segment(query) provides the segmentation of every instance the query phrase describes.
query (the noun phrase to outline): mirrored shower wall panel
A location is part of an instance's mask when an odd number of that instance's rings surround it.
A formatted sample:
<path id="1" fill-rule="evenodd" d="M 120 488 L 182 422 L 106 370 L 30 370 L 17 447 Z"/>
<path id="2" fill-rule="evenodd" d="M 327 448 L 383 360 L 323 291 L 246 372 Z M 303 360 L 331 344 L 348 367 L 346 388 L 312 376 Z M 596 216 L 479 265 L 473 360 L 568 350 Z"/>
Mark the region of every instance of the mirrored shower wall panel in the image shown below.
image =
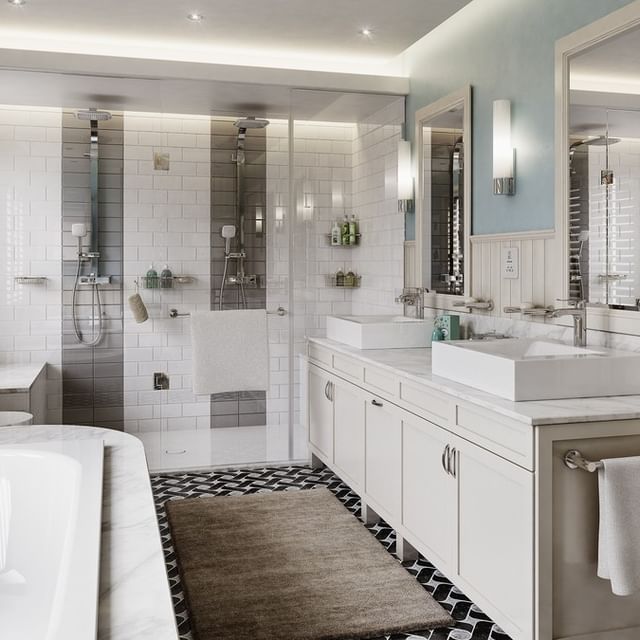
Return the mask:
<path id="1" fill-rule="evenodd" d="M 63 280 L 62 303 L 62 374 L 63 378 L 62 417 L 65 424 L 82 424 L 124 429 L 123 346 L 123 160 L 124 145 L 122 113 L 105 113 L 104 119 L 93 121 L 81 118 L 86 109 L 64 109 L 62 115 L 62 265 Z M 94 273 L 108 278 L 108 282 L 98 287 L 81 283 Z M 73 236 L 72 225 L 85 225 L 84 235 Z M 100 254 L 95 258 L 80 258 L 79 252 Z M 92 155 L 96 159 L 92 167 Z"/>
<path id="2" fill-rule="evenodd" d="M 211 122 L 211 163 L 212 181 L 211 204 L 211 300 L 213 309 L 266 309 L 266 244 L 267 240 L 266 165 L 266 146 L 268 121 L 264 119 L 234 119 L 213 118 Z M 266 391 L 257 390 L 231 393 L 213 394 L 211 398 L 211 427 L 259 426 L 266 424 Z M 226 239 L 222 236 L 223 227 L 232 227 L 235 234 L 230 243 L 230 251 L 226 253 Z M 233 253 L 241 257 L 230 258 Z"/>

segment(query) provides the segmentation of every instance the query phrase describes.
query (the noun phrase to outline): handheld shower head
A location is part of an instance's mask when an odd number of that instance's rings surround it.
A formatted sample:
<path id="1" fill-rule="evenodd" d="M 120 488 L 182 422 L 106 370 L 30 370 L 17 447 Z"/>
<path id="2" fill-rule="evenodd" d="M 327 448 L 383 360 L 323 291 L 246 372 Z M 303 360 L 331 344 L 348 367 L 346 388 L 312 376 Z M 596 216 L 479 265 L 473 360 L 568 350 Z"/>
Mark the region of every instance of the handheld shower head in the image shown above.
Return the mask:
<path id="1" fill-rule="evenodd" d="M 81 238 L 87 236 L 87 228 L 86 224 L 82 223 L 72 224 L 71 232 L 74 237 Z"/>
<path id="2" fill-rule="evenodd" d="M 226 254 L 230 253 L 231 245 L 231 239 L 236 236 L 236 229 L 235 225 L 223 225 L 221 232 L 222 237 L 225 239 L 225 252 Z"/>

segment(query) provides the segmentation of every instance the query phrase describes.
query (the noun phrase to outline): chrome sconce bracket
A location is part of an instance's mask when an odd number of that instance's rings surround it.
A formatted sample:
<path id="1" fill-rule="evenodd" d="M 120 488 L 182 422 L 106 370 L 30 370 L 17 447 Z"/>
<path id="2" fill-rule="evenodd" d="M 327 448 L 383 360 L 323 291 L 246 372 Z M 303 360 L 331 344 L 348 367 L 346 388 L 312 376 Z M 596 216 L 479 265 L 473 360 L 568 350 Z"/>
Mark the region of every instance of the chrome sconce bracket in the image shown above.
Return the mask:
<path id="1" fill-rule="evenodd" d="M 505 178 L 493 178 L 493 191 L 494 195 L 515 195 L 515 179 L 512 177 Z"/>

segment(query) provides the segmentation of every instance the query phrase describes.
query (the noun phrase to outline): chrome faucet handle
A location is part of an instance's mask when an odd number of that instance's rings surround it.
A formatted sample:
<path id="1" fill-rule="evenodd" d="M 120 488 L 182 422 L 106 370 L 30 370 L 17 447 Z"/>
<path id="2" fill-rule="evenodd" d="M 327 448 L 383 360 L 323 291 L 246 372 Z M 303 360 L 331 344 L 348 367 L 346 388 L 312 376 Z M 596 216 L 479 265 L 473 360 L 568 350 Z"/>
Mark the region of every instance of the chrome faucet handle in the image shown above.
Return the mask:
<path id="1" fill-rule="evenodd" d="M 580 300 L 570 298 L 568 299 L 563 299 L 557 298 L 555 301 L 565 303 L 569 305 L 569 307 L 574 308 L 581 309 L 586 307 L 587 301 L 583 299 L 578 299 Z"/>

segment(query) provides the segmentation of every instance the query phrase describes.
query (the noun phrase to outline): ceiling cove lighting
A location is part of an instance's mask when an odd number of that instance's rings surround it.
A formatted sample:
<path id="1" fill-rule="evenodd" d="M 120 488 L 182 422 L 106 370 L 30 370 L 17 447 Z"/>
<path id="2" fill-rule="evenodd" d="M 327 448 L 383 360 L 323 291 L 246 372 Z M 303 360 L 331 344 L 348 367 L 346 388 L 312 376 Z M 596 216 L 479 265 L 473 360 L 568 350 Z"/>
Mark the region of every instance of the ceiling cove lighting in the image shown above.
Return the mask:
<path id="1" fill-rule="evenodd" d="M 11 5 L 18 7 L 24 6 L 26 4 L 26 0 L 8 0 L 8 3 Z"/>
<path id="2" fill-rule="evenodd" d="M 373 36 L 373 32 L 370 28 L 366 27 L 364 27 L 359 30 L 359 34 L 364 37 L 366 38 L 370 38 Z"/>
<path id="3" fill-rule="evenodd" d="M 515 154 L 511 139 L 511 100 L 494 100 L 493 106 L 493 195 L 515 195 L 515 179 L 514 160 Z"/>
<path id="4" fill-rule="evenodd" d="M 187 19 L 192 22 L 198 23 L 203 21 L 205 16 L 197 12 L 192 12 L 187 15 Z"/>
<path id="5" fill-rule="evenodd" d="M 399 212 L 404 213 L 412 212 L 414 203 L 414 185 L 412 168 L 411 147 L 411 142 L 404 140 L 399 140 L 398 145 L 397 181 L 398 197 L 398 208 Z"/>

